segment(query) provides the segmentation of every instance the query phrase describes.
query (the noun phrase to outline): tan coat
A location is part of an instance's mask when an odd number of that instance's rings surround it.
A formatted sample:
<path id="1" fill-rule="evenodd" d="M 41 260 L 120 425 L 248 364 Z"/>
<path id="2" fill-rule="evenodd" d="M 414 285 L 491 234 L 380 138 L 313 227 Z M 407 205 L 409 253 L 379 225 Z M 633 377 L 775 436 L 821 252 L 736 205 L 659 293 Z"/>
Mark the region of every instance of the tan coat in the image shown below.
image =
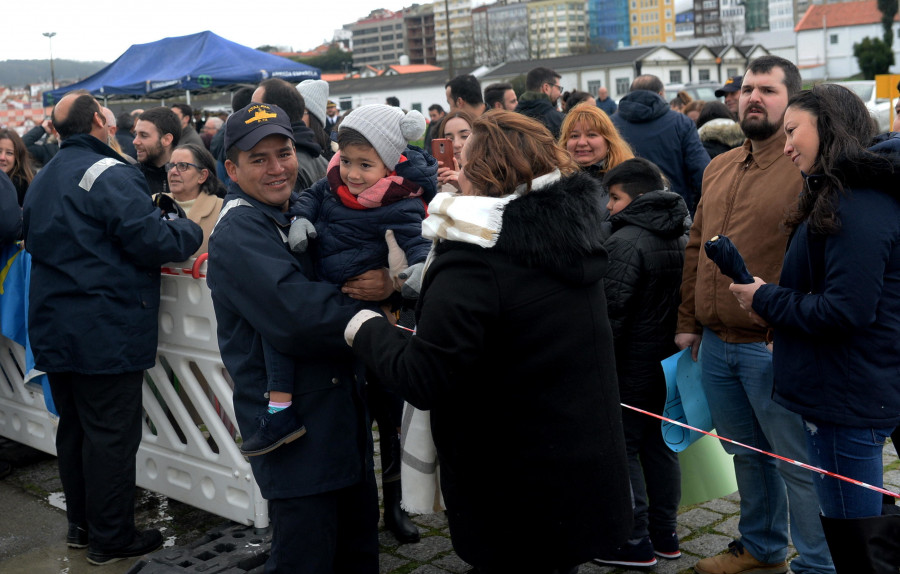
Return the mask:
<path id="1" fill-rule="evenodd" d="M 187 215 L 190 220 L 196 222 L 203 229 L 203 241 L 198 251 L 194 253 L 193 258 L 205 253 L 207 253 L 209 237 L 218 219 L 223 203 L 223 199 L 214 195 L 201 192 L 193 205 Z"/>
<path id="2" fill-rule="evenodd" d="M 703 244 L 715 235 L 727 235 L 740 251 L 751 274 L 771 283 L 779 281 L 788 235 L 781 225 L 787 212 L 796 204 L 803 185 L 801 173 L 783 153 L 786 137 L 780 128 L 777 133 L 759 145 L 756 155 L 752 154 L 750 141 L 713 159 L 704 173 L 701 199 L 696 212 L 686 251 L 677 328 L 678 333 L 701 333 L 704 325 L 726 342 L 739 343 L 765 341 L 766 329 L 755 325 L 741 308 L 728 288 L 731 282 L 705 254 Z"/>
<path id="3" fill-rule="evenodd" d="M 201 191 L 187 214 L 188 219 L 198 224 L 203 229 L 203 241 L 200 248 L 191 256 L 195 258 L 202 254 L 207 253 L 209 237 L 216 223 L 223 204 L 223 199 L 219 197 Z M 166 193 L 171 197 L 172 193 Z"/>

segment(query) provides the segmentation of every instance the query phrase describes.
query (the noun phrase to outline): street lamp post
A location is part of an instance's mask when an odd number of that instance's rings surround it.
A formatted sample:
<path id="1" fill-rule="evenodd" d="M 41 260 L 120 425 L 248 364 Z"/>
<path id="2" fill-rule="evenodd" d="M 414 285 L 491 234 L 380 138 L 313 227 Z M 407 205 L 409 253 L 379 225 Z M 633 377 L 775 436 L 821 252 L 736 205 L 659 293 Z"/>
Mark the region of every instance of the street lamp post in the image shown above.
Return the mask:
<path id="1" fill-rule="evenodd" d="M 43 33 L 42 35 L 48 38 L 50 50 L 50 59 L 51 79 L 52 89 L 56 88 L 55 78 L 54 65 L 52 51 L 52 38 L 57 34 L 54 32 L 50 32 L 48 33 Z"/>

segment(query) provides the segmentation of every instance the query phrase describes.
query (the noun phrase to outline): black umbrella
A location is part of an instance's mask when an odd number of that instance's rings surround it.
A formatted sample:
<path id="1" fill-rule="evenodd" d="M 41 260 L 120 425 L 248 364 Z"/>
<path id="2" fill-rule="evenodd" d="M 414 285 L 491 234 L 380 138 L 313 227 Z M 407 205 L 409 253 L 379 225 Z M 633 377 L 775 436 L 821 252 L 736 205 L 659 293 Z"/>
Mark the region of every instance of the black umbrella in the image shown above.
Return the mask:
<path id="1" fill-rule="evenodd" d="M 754 282 L 753 276 L 748 271 L 741 255 L 736 247 L 727 236 L 717 235 L 705 243 L 705 250 L 707 255 L 719 268 L 722 273 L 729 277 L 737 284 L 750 284 Z"/>

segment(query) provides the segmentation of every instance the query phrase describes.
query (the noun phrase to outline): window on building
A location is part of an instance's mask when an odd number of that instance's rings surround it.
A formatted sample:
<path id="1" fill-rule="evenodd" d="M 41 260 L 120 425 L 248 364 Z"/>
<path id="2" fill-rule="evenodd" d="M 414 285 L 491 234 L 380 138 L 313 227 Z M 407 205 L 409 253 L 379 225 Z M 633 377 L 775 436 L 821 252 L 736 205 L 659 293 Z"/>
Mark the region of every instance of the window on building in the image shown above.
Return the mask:
<path id="1" fill-rule="evenodd" d="M 838 34 L 830 34 L 830 44 L 834 45 L 839 43 L 839 41 Z"/>
<path id="2" fill-rule="evenodd" d="M 739 73 L 737 68 L 726 68 L 726 74 L 728 77 L 732 77 L 738 75 Z"/>
<path id="3" fill-rule="evenodd" d="M 701 81 L 710 81 L 710 70 L 708 69 L 699 69 L 698 72 L 698 80 Z"/>
<path id="4" fill-rule="evenodd" d="M 616 78 L 616 95 L 619 96 L 623 95 L 627 93 L 629 89 L 631 81 L 630 78 L 624 77 L 626 78 Z"/>
<path id="5" fill-rule="evenodd" d="M 672 32 L 672 25 L 669 21 L 669 23 L 666 23 L 666 32 Z"/>
<path id="6" fill-rule="evenodd" d="M 675 84 L 682 83 L 682 70 L 669 70 L 669 83 Z"/>

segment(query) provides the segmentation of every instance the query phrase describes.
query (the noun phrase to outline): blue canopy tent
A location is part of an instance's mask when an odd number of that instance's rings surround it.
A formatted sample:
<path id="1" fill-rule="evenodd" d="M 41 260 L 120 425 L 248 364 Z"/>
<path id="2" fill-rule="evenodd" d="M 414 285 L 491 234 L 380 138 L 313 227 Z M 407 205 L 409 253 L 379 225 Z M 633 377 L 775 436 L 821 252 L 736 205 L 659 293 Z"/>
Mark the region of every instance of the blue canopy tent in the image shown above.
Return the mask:
<path id="1" fill-rule="evenodd" d="M 241 83 L 254 84 L 271 77 L 279 77 L 287 81 L 296 82 L 321 77 L 319 69 L 284 58 L 250 48 L 225 39 L 209 31 L 195 34 L 163 39 L 155 42 L 133 45 L 115 61 L 93 75 L 77 83 L 43 93 L 43 106 L 53 106 L 64 94 L 76 89 L 85 89 L 96 97 L 105 99 L 144 98 L 162 99 L 186 93 L 189 103 L 191 93 L 204 93 L 224 90 Z"/>

